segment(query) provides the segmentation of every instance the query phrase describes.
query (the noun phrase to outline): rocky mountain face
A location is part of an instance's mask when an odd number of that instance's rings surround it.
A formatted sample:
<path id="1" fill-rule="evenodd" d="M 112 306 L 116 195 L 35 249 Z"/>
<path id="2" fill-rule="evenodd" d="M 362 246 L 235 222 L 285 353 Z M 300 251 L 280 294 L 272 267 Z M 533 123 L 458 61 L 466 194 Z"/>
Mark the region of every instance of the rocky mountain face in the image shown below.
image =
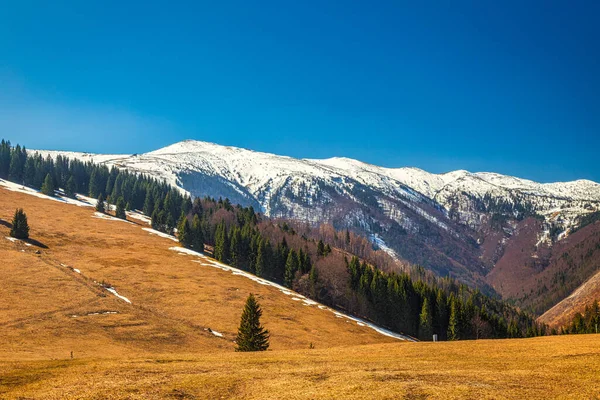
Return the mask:
<path id="1" fill-rule="evenodd" d="M 442 174 L 432 174 L 416 168 L 384 168 L 345 158 L 334 158 L 322 160 L 298 159 L 198 141 L 184 141 L 149 153 L 130 155 L 105 155 L 59 152 L 66 156 L 124 168 L 164 179 L 194 196 L 228 197 L 232 202 L 255 207 L 269 216 L 290 218 L 312 223 L 329 222 L 339 229 L 349 228 L 368 237 L 395 257 L 430 268 L 443 276 L 449 275 L 482 287 L 489 285 L 506 297 L 521 300 L 532 293 L 513 289 L 517 269 L 533 276 L 540 274 L 552 263 L 553 248 L 562 243 L 584 222 L 600 210 L 600 184 L 585 180 L 545 184 L 493 173 L 472 173 L 460 170 Z M 58 152 L 42 152 L 55 156 Z M 588 265 L 586 271 L 596 269 Z"/>

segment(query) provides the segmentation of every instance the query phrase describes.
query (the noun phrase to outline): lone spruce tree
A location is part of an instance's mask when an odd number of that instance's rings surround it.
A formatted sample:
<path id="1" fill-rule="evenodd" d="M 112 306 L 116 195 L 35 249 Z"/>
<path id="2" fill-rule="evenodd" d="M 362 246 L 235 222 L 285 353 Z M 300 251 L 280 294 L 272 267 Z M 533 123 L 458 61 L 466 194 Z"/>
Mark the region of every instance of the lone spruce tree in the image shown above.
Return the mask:
<path id="1" fill-rule="evenodd" d="M 29 228 L 26 215 L 22 209 L 17 209 L 14 216 L 12 223 L 12 227 L 10 232 L 10 236 L 19 239 L 28 239 L 29 235 Z"/>
<path id="2" fill-rule="evenodd" d="M 250 294 L 246 302 L 244 310 L 242 314 L 240 326 L 238 330 L 238 335 L 236 340 L 237 346 L 236 351 L 264 351 L 268 349 L 269 345 L 269 331 L 260 325 L 260 318 L 262 315 L 262 311 L 253 294 Z"/>

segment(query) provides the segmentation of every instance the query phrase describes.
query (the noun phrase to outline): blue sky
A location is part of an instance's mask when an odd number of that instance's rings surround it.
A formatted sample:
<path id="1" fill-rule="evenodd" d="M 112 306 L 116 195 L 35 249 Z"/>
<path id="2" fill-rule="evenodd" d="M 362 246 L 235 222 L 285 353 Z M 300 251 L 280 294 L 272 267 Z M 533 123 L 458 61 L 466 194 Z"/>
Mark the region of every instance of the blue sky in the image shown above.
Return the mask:
<path id="1" fill-rule="evenodd" d="M 145 152 L 188 138 L 306 158 L 345 156 L 388 167 L 415 166 L 437 173 L 457 169 L 500 172 L 542 181 L 586 178 L 600 182 L 600 41 L 600 2 L 451 1 L 445 2 L 331 2 L 306 0 L 298 2 L 201 1 L 181 3 L 91 1 L 71 2 L 4 2 L 0 16 L 0 135 L 33 148 L 123 153 Z"/>

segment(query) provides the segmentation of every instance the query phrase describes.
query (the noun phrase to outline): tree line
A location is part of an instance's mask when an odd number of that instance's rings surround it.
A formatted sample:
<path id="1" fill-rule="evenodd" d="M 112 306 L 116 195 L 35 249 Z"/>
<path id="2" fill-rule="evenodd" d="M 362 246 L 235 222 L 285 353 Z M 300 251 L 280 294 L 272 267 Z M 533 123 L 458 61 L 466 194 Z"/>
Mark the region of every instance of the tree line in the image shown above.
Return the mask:
<path id="1" fill-rule="evenodd" d="M 350 286 L 359 303 L 361 303 L 371 319 L 393 330 L 424 340 L 431 340 L 434 333 L 441 340 L 529 337 L 546 334 L 546 326 L 535 322 L 533 316 L 518 310 L 502 301 L 486 296 L 476 289 L 472 289 L 449 278 L 440 278 L 427 282 L 415 278 L 404 272 L 386 273 L 363 262 L 356 257 L 346 262 L 350 278 Z"/>
<path id="2" fill-rule="evenodd" d="M 141 174 L 136 174 L 116 168 L 68 158 L 60 155 L 55 158 L 48 156 L 44 158 L 39 153 L 29 154 L 25 148 L 17 144 L 14 148 L 10 141 L 0 140 L 0 178 L 34 188 L 49 196 L 54 196 L 57 189 L 62 188 L 65 196 L 75 198 L 77 192 L 93 198 L 99 198 L 99 203 L 115 204 L 118 217 L 125 218 L 125 210 L 142 210 L 145 214 L 155 216 L 165 228 L 174 229 L 176 219 L 182 211 L 191 207 L 191 200 L 166 183 Z"/>
<path id="3" fill-rule="evenodd" d="M 581 334 L 598 333 L 600 328 L 600 306 L 598 300 L 595 300 L 591 306 L 586 305 L 583 314 L 579 312 L 574 315 L 570 324 L 568 324 L 561 329 L 561 334 Z"/>

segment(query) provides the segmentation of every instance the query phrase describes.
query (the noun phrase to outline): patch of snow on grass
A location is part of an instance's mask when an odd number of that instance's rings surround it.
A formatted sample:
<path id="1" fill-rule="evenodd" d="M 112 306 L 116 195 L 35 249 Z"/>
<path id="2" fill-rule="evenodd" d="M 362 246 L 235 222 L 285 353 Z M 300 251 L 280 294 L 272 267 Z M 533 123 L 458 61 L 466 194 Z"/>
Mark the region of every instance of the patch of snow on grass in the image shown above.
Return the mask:
<path id="1" fill-rule="evenodd" d="M 130 304 L 131 304 L 131 301 L 127 298 L 119 294 L 118 293 L 113 287 L 105 287 L 105 289 L 111 293 L 118 298 L 119 298 L 125 301 Z"/>
<path id="2" fill-rule="evenodd" d="M 150 218 L 143 214 L 138 212 L 132 211 L 128 211 L 126 212 L 127 216 L 131 217 L 131 218 L 139 220 L 148 224 L 151 224 L 151 218 Z"/>
<path id="3" fill-rule="evenodd" d="M 16 238 L 7 236 L 5 238 L 10 241 L 14 243 L 20 242 L 20 240 Z"/>
<path id="4" fill-rule="evenodd" d="M 222 338 L 223 336 L 223 334 L 219 332 L 212 330 L 209 331 L 215 336 L 220 337 Z"/>
<path id="5" fill-rule="evenodd" d="M 126 220 L 114 217 L 110 215 L 101 213 L 99 212 L 95 212 L 93 216 L 95 218 L 108 220 L 115 221 L 125 222 L 131 224 L 131 222 Z"/>
<path id="6" fill-rule="evenodd" d="M 149 228 L 142 228 L 142 230 L 143 230 L 150 233 L 150 234 L 155 235 L 172 240 L 176 242 L 179 240 L 172 235 L 171 235 Z M 187 250 L 189 249 L 184 249 Z"/>

